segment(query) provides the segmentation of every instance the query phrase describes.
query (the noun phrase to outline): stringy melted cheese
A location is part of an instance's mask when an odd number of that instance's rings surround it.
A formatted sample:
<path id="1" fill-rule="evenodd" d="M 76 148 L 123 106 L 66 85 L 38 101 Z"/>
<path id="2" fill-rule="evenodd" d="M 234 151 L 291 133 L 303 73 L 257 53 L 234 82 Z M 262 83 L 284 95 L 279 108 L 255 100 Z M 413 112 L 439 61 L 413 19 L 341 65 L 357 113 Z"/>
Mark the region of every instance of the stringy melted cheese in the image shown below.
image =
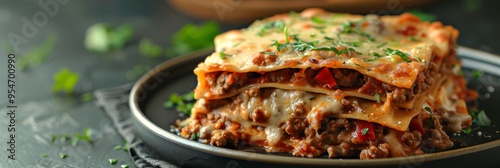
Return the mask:
<path id="1" fill-rule="evenodd" d="M 325 116 L 363 120 L 376 123 L 401 131 L 406 131 L 412 118 L 420 112 L 421 108 L 409 109 L 403 109 L 395 106 L 389 101 L 381 103 L 373 103 L 373 101 L 352 97 L 344 98 L 352 102 L 356 101 L 360 105 L 354 111 L 345 112 L 342 108 L 342 101 L 343 97 L 300 91 L 276 89 L 265 89 L 261 94 L 270 95 L 267 97 L 249 97 L 246 93 L 239 95 L 241 102 L 235 107 L 231 107 L 231 104 L 214 109 L 210 112 L 221 114 L 226 116 L 232 121 L 237 121 L 242 127 L 249 128 L 255 125 L 265 126 L 268 143 L 275 144 L 281 137 L 281 132 L 277 129 L 279 125 L 290 119 L 299 108 L 303 108 L 307 115 L 306 119 L 315 129 L 319 129 Z M 257 110 L 261 110 L 268 119 L 267 122 L 255 122 L 249 117 Z M 205 101 L 198 101 L 192 112 L 198 112 L 200 108 Z M 422 107 L 425 98 L 417 98 L 416 107 Z"/>

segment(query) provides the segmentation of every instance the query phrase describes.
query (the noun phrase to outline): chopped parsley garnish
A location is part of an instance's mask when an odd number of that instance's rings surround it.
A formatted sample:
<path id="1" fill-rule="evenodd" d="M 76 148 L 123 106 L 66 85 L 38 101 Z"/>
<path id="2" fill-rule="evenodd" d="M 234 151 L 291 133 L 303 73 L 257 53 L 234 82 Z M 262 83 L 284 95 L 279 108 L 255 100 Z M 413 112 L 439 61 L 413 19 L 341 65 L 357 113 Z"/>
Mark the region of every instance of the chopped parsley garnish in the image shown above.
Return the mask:
<path id="1" fill-rule="evenodd" d="M 344 53 L 351 54 L 351 52 L 354 52 L 361 55 L 362 53 L 358 52 L 354 49 L 352 48 L 348 48 L 340 50 L 334 47 L 324 47 L 326 46 L 320 47 L 316 47 L 315 45 L 319 43 L 319 41 L 305 42 L 300 40 L 297 36 L 298 35 L 293 35 L 294 42 L 290 42 L 288 38 L 289 37 L 288 32 L 288 30 L 285 26 L 285 31 L 284 29 L 286 40 L 287 38 L 286 43 L 282 44 L 275 40 L 271 46 L 276 46 L 278 52 L 288 47 L 292 47 L 295 51 L 302 52 L 309 50 L 318 50 L 329 51 L 333 51 L 338 55 L 340 55 Z M 354 43 L 350 45 L 355 45 L 359 43 Z M 325 37 L 325 39 L 330 39 L 327 37 Z"/>
<path id="2" fill-rule="evenodd" d="M 330 37 L 324 36 L 324 37 L 325 39 L 329 41 L 333 41 L 335 39 Z"/>
<path id="3" fill-rule="evenodd" d="M 264 24 L 259 27 L 259 33 L 258 31 L 257 35 L 262 36 L 266 33 L 267 30 L 273 29 L 277 29 L 281 31 L 282 30 L 285 28 L 286 24 L 285 22 L 281 20 L 276 20 L 278 21 L 275 21 L 267 23 Z"/>
<path id="4" fill-rule="evenodd" d="M 316 97 L 312 97 L 308 99 L 311 101 L 313 100 L 316 99 Z"/>
<path id="5" fill-rule="evenodd" d="M 341 32 L 342 33 L 353 33 L 354 31 L 353 27 L 353 23 L 350 21 L 346 21 L 348 22 L 343 22 L 340 24 Z"/>
<path id="6" fill-rule="evenodd" d="M 157 58 L 163 54 L 164 53 L 162 48 L 161 46 L 154 43 L 151 39 L 147 38 L 142 38 L 139 44 L 139 51 L 141 55 L 152 58 Z"/>
<path id="7" fill-rule="evenodd" d="M 396 55 L 400 57 L 403 61 L 407 62 L 411 62 L 412 61 L 407 58 L 410 56 L 410 55 L 399 50 L 395 50 L 390 48 L 387 48 L 383 51 L 388 55 L 392 57 L 394 55 Z"/>
<path id="8" fill-rule="evenodd" d="M 312 17 L 311 20 L 315 23 L 320 24 L 324 24 L 325 22 L 326 21 L 316 16 Z"/>
<path id="9" fill-rule="evenodd" d="M 282 44 L 277 41 L 274 41 L 274 43 L 272 45 L 276 46 L 277 50 L 280 51 L 286 47 L 287 45 L 286 44 Z"/>
<path id="10" fill-rule="evenodd" d="M 352 33 L 357 33 L 366 38 L 370 41 L 373 42 L 375 41 L 375 38 L 374 38 L 369 34 L 359 28 L 354 28 L 355 23 L 351 22 L 352 21 L 349 21 L 341 23 L 340 27 L 341 31 L 341 33 L 349 34 Z"/>
<path id="11" fill-rule="evenodd" d="M 108 159 L 108 161 L 111 165 L 115 165 L 118 161 L 117 159 Z"/>
<path id="12" fill-rule="evenodd" d="M 484 110 L 479 110 L 481 111 L 476 110 L 472 110 L 470 113 L 471 117 L 472 117 L 473 123 L 475 123 L 480 126 L 489 126 L 491 124 L 491 120 L 489 118 L 486 114 Z"/>
<path id="13" fill-rule="evenodd" d="M 310 34 L 309 36 L 312 38 L 316 37 L 318 35 L 316 34 Z"/>
<path id="14" fill-rule="evenodd" d="M 354 47 L 358 47 L 362 45 L 362 42 L 346 42 L 340 41 L 339 43 L 343 45 L 353 46 Z"/>
<path id="15" fill-rule="evenodd" d="M 375 40 L 375 38 L 374 38 L 369 34 L 363 31 L 359 30 L 358 29 L 358 33 L 362 36 L 366 37 L 369 41 L 374 42 Z"/>
<path id="16" fill-rule="evenodd" d="M 45 158 L 49 156 L 48 155 L 47 153 L 43 153 L 42 155 L 41 153 L 41 157 Z"/>
<path id="17" fill-rule="evenodd" d="M 232 48 L 239 46 L 242 42 L 241 41 L 237 43 L 232 46 Z"/>
<path id="18" fill-rule="evenodd" d="M 338 55 L 342 55 L 340 54 L 347 53 L 349 55 L 352 53 L 350 52 L 354 52 L 360 55 L 363 53 L 358 52 L 354 49 L 352 48 L 348 48 L 340 50 L 336 49 L 338 48 L 332 47 L 314 47 L 309 50 L 318 50 L 329 51 L 333 51 Z"/>
<path id="19" fill-rule="evenodd" d="M 385 42 L 377 46 L 377 48 L 380 48 L 388 44 L 389 43 Z"/>
<path id="20" fill-rule="evenodd" d="M 466 134 L 470 134 L 472 130 L 471 127 L 468 127 L 462 130 L 462 132 Z"/>
<path id="21" fill-rule="evenodd" d="M 177 56 L 189 52 L 197 50 L 215 46 L 213 41 L 215 36 L 221 33 L 220 27 L 217 23 L 213 21 L 202 23 L 202 24 L 198 26 L 194 24 L 188 24 L 184 26 L 179 30 L 175 33 L 173 35 L 171 39 L 171 45 L 167 49 L 167 55 L 170 57 Z"/>
<path id="22" fill-rule="evenodd" d="M 432 109 L 429 107 L 425 107 L 424 109 L 430 113 L 432 113 Z"/>
<path id="23" fill-rule="evenodd" d="M 334 38 L 329 37 L 325 36 L 324 38 L 327 42 L 331 42 L 333 45 L 337 45 L 337 43 L 336 43 Z"/>
<path id="24" fill-rule="evenodd" d="M 63 153 L 59 153 L 59 157 L 62 159 L 64 159 L 68 157 L 68 154 Z"/>
<path id="25" fill-rule="evenodd" d="M 435 127 L 434 124 L 434 120 L 432 110 L 430 107 L 425 107 L 424 109 L 430 114 L 429 123 L 429 127 Z"/>
<path id="26" fill-rule="evenodd" d="M 192 91 L 183 95 L 180 95 L 176 93 L 174 93 L 170 95 L 170 99 L 164 103 L 164 107 L 168 109 L 170 109 L 174 107 L 176 107 L 176 110 L 185 114 L 189 115 L 191 114 L 191 110 L 194 104 L 194 92 Z"/>
<path id="27" fill-rule="evenodd" d="M 190 138 L 191 140 L 195 140 L 195 141 L 199 139 L 197 138 L 199 138 L 197 133 L 192 133 L 194 134 L 191 134 Z"/>
<path id="28" fill-rule="evenodd" d="M 277 55 L 273 52 L 260 52 L 260 53 L 272 56 L 273 56 Z"/>
<path id="29" fill-rule="evenodd" d="M 423 60 L 419 57 L 416 58 L 420 61 L 418 62 L 423 62 Z"/>
<path id="30" fill-rule="evenodd" d="M 373 53 L 374 57 L 375 58 L 363 60 L 366 62 L 368 62 L 376 60 L 382 57 L 383 56 L 377 53 Z"/>
<path id="31" fill-rule="evenodd" d="M 289 38 L 288 27 L 284 27 L 284 30 L 286 42 L 288 45 L 289 42 Z"/>
<path id="32" fill-rule="evenodd" d="M 484 72 L 480 70 L 474 70 L 473 69 L 472 74 L 474 78 L 479 78 L 484 75 Z"/>
<path id="33" fill-rule="evenodd" d="M 225 55 L 224 51 L 221 51 L 219 52 L 221 59 L 226 59 L 226 53 Z"/>
<path id="34" fill-rule="evenodd" d="M 407 40 L 414 42 L 418 41 L 418 39 L 416 37 L 412 36 L 407 38 L 409 39 Z"/>
<path id="35" fill-rule="evenodd" d="M 321 34 L 325 34 L 325 30 L 323 30 L 327 27 L 323 26 L 310 26 L 320 31 Z"/>
<path id="36" fill-rule="evenodd" d="M 365 129 L 364 127 L 361 131 L 362 135 L 367 135 L 367 134 L 369 130 L 369 129 L 367 126 Z"/>
<path id="37" fill-rule="evenodd" d="M 73 93 L 75 87 L 80 77 L 78 73 L 74 72 L 67 68 L 61 68 L 53 77 L 53 81 L 54 83 L 52 87 L 52 91 L 55 92 L 65 91 L 65 93 L 69 94 Z"/>
<path id="38" fill-rule="evenodd" d="M 121 165 L 121 168 L 129 168 L 129 165 Z"/>
<path id="39" fill-rule="evenodd" d="M 377 93 L 377 94 L 374 95 L 375 98 L 378 104 L 379 103 L 381 102 L 381 95 Z"/>

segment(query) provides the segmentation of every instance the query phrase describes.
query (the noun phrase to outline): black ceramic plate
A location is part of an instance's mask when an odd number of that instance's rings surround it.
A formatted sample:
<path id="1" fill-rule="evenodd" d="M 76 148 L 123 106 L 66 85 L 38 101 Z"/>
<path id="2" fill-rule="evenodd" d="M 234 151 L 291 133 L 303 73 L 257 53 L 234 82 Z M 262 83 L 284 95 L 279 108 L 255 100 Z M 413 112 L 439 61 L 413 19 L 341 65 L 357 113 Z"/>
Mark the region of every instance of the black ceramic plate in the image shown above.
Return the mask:
<path id="1" fill-rule="evenodd" d="M 496 127 L 500 122 L 500 112 L 497 107 L 500 103 L 500 57 L 490 54 L 466 48 L 460 46 L 458 53 L 463 62 L 464 67 L 463 71 L 465 76 L 469 80 L 468 87 L 477 90 L 481 96 L 475 103 L 479 109 L 484 109 L 492 122 L 490 127 L 475 127 L 470 134 L 450 135 L 457 143 L 462 142 L 468 146 L 418 156 L 370 160 L 348 159 L 305 158 L 264 153 L 258 153 L 241 151 L 211 146 L 182 138 L 170 132 L 170 127 L 180 117 L 178 112 L 174 110 L 168 110 L 163 107 L 163 103 L 167 100 L 172 93 L 186 93 L 192 90 L 197 84 L 193 69 L 213 50 L 206 50 L 193 53 L 174 59 L 157 66 L 137 81 L 131 92 L 130 105 L 134 120 L 135 129 L 144 142 L 154 149 L 167 161 L 185 167 L 228 167 L 232 168 L 241 167 L 309 167 L 314 166 L 347 167 L 447 167 L 455 165 L 460 167 L 469 166 L 486 166 L 500 165 L 500 128 Z M 473 77 L 473 70 L 479 70 L 485 74 L 478 78 Z"/>

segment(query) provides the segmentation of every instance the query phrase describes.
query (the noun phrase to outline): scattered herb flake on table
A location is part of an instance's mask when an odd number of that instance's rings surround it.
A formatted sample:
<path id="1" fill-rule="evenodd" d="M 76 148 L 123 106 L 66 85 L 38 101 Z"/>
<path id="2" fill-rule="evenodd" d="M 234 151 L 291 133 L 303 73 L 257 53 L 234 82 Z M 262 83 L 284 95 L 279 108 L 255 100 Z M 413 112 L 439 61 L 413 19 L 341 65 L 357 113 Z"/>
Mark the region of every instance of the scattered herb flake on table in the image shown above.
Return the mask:
<path id="1" fill-rule="evenodd" d="M 122 146 L 120 145 L 115 146 L 113 149 L 116 150 L 122 150 Z"/>
<path id="2" fill-rule="evenodd" d="M 69 94 L 73 93 L 75 87 L 80 77 L 78 73 L 74 72 L 67 68 L 61 68 L 55 75 L 54 73 L 53 80 L 54 83 L 52 89 L 55 92 L 65 91 L 68 95 Z"/>
<path id="3" fill-rule="evenodd" d="M 59 153 L 59 157 L 62 159 L 64 159 L 68 157 L 68 154 L 63 153 Z"/>
<path id="4" fill-rule="evenodd" d="M 18 65 L 20 70 L 23 70 L 28 67 L 33 67 L 45 62 L 48 56 L 52 51 L 57 41 L 58 37 L 54 34 L 49 34 L 46 38 L 43 44 L 40 46 L 28 52 L 21 57 L 19 58 Z"/>
<path id="5" fill-rule="evenodd" d="M 65 142 L 70 139 L 72 140 L 71 143 L 73 146 L 77 145 L 80 140 L 82 140 L 92 143 L 91 134 L 91 129 L 89 128 L 85 128 L 82 134 L 78 133 L 74 133 L 73 137 L 69 134 L 56 134 L 51 136 L 51 143 L 54 144 L 57 139 L 61 139 L 62 142 Z"/>
<path id="6" fill-rule="evenodd" d="M 115 165 L 118 161 L 117 159 L 108 159 L 108 161 L 111 165 Z"/>
<path id="7" fill-rule="evenodd" d="M 109 25 L 102 23 L 99 23 L 92 25 L 87 29 L 84 43 L 87 50 L 99 53 L 108 53 L 117 50 L 122 49 L 132 38 L 134 30 L 132 26 L 126 24 L 115 28 Z"/>
<path id="8" fill-rule="evenodd" d="M 92 143 L 92 139 L 91 136 L 92 132 L 90 128 L 85 128 L 82 134 L 76 133 L 75 132 L 72 140 L 72 144 L 73 146 L 77 145 L 80 140 L 83 140 L 89 142 L 87 143 Z"/>
<path id="9" fill-rule="evenodd" d="M 139 44 L 139 50 L 141 54 L 141 55 L 152 58 L 157 58 L 161 56 L 164 53 L 162 48 L 161 46 L 154 43 L 151 39 L 147 38 L 142 38 Z"/>

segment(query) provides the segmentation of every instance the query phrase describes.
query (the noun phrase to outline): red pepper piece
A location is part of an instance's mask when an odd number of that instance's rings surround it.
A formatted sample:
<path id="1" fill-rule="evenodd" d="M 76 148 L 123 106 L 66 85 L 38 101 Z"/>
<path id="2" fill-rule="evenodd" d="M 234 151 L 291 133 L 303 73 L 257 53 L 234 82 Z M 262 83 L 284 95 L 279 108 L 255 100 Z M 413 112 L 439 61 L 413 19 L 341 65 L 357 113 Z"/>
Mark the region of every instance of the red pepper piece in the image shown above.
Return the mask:
<path id="1" fill-rule="evenodd" d="M 414 131 L 415 130 L 419 132 L 423 135 L 425 135 L 426 132 L 422 125 L 421 121 L 419 121 L 418 117 L 414 117 L 411 121 L 409 125 L 409 127 L 410 131 Z"/>
<path id="2" fill-rule="evenodd" d="M 356 126 L 356 132 L 359 140 L 363 141 L 367 140 L 371 140 L 375 139 L 374 124 L 370 122 L 360 120 L 356 120 L 355 122 Z"/>
<path id="3" fill-rule="evenodd" d="M 326 87 L 325 86 L 331 89 L 338 85 L 337 84 L 335 80 L 329 70 L 329 68 L 325 67 L 323 67 L 315 77 L 314 80 L 323 85 L 322 87 Z"/>

